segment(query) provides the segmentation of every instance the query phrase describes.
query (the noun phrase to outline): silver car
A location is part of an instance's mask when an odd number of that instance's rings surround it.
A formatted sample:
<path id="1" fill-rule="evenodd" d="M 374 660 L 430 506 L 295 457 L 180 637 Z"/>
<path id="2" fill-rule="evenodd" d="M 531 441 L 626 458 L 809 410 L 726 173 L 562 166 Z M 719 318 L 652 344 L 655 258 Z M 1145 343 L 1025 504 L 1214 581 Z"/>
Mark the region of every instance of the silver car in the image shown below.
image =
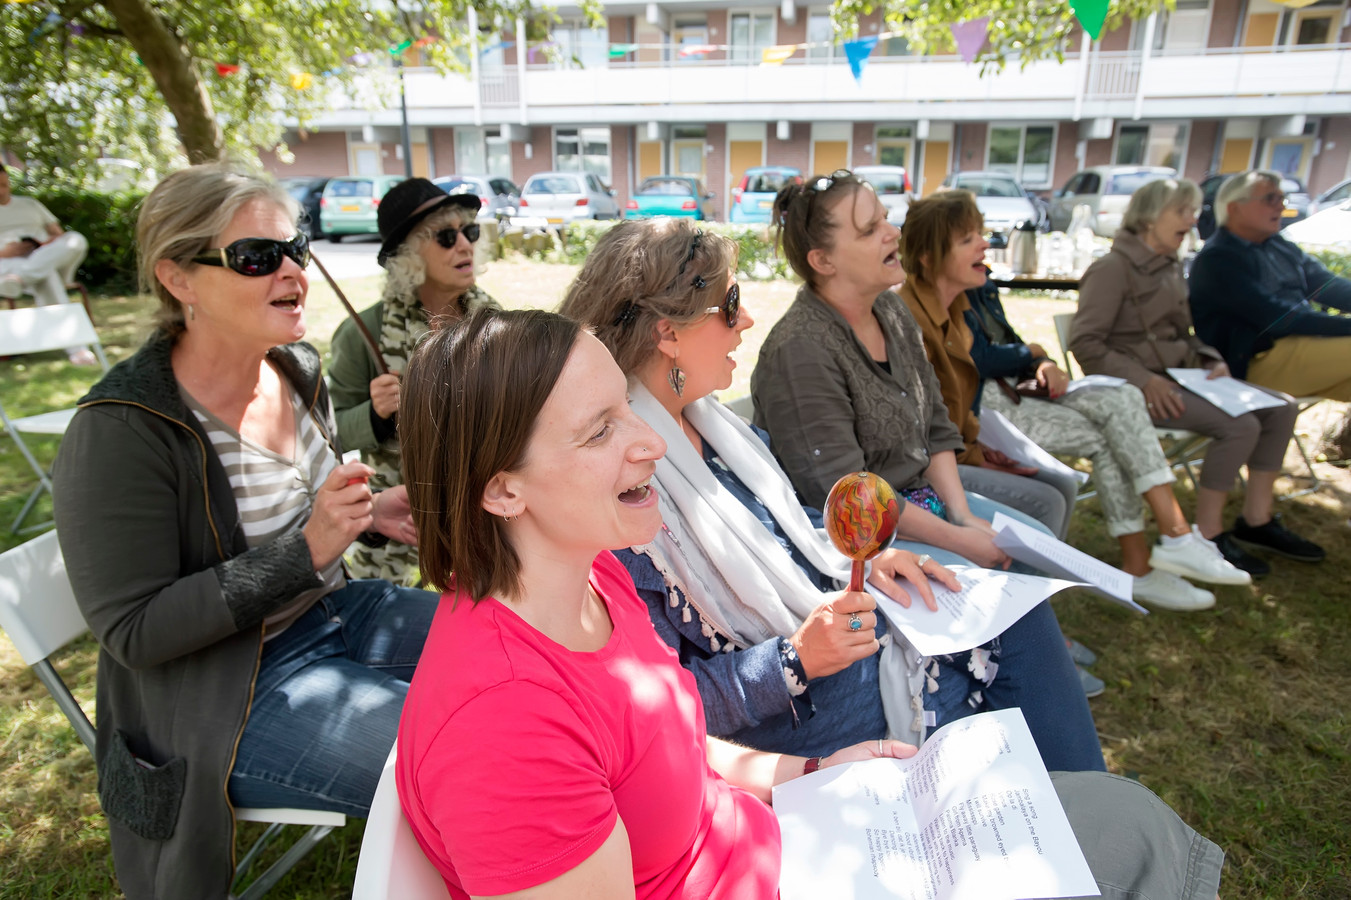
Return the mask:
<path id="1" fill-rule="evenodd" d="M 943 189 L 966 190 L 975 195 L 977 205 L 983 216 L 987 230 L 1005 237 L 1021 222 L 1031 221 L 1040 229 L 1044 223 L 1042 211 L 1013 177 L 1003 172 L 991 171 L 969 171 L 950 174 L 941 185 Z"/>
<path id="2" fill-rule="evenodd" d="M 886 209 L 888 222 L 899 227 L 904 223 L 912 197 L 910 178 L 906 169 L 900 166 L 884 165 L 865 165 L 852 169 L 855 175 L 872 186 Z"/>
<path id="3" fill-rule="evenodd" d="M 544 220 L 549 224 L 561 224 L 582 219 L 619 219 L 622 214 L 614 191 L 606 188 L 595 174 L 580 172 L 546 172 L 531 176 L 522 188 L 516 218 L 527 220 Z"/>
<path id="4" fill-rule="evenodd" d="M 1077 173 L 1062 187 L 1054 193 L 1050 202 L 1051 229 L 1061 231 L 1067 230 L 1076 206 L 1087 205 L 1091 211 L 1091 224 L 1093 232 L 1104 237 L 1113 237 L 1118 229 L 1131 195 L 1141 186 L 1157 179 L 1178 177 L 1175 168 L 1125 165 L 1091 167 Z"/>
<path id="5" fill-rule="evenodd" d="M 480 175 L 449 175 L 432 179 L 434 183 L 448 194 L 453 193 L 470 193 L 478 195 L 481 205 L 478 215 L 479 219 L 507 219 L 515 215 L 521 189 L 509 180 L 500 176 Z"/>

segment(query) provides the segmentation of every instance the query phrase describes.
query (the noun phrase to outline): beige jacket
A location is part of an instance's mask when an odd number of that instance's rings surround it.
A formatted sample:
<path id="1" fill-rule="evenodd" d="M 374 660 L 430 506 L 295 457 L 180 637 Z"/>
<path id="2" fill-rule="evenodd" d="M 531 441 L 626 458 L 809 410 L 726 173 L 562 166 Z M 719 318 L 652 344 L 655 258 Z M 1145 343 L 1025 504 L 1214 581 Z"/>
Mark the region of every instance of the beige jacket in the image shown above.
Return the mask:
<path id="1" fill-rule="evenodd" d="M 1080 280 L 1080 301 L 1072 323 L 1069 348 L 1085 373 L 1120 376 L 1141 389 L 1153 374 L 1161 374 L 1169 367 L 1198 368 L 1211 361 L 1222 361 L 1221 354 L 1194 335 L 1187 288 L 1180 261 L 1152 250 L 1138 235 L 1122 230 L 1116 235 L 1111 252 L 1091 265 Z"/>

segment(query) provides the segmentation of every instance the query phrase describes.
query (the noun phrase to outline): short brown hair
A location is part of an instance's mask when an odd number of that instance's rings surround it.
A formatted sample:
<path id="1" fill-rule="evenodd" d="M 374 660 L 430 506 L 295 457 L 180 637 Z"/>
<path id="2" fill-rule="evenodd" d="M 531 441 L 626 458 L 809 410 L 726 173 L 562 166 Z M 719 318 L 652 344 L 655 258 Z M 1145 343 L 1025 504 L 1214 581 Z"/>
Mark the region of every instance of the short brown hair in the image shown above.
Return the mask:
<path id="1" fill-rule="evenodd" d="M 837 198 L 863 189 L 872 190 L 871 186 L 847 170 L 840 170 L 829 176 L 817 175 L 805 182 L 789 183 L 780 190 L 774 200 L 771 217 L 774 226 L 776 246 L 788 260 L 795 273 L 813 288 L 817 288 L 816 275 L 808 260 L 808 253 L 814 249 L 832 250 L 834 243 L 834 230 L 839 224 L 826 209 Z"/>
<path id="2" fill-rule="evenodd" d="M 581 331 L 577 322 L 547 311 L 481 308 L 451 326 L 436 331 L 414 351 L 403 379 L 399 426 L 403 474 L 418 534 L 421 571 L 427 585 L 467 592 L 475 602 L 491 594 L 515 593 L 519 587 L 520 559 L 507 537 L 506 525 L 481 506 L 488 483 L 499 472 L 516 470 L 523 463 L 536 420 L 564 368 Z"/>
<path id="3" fill-rule="evenodd" d="M 983 228 L 983 217 L 971 192 L 962 190 L 949 190 L 940 192 L 911 204 L 907 212 L 900 243 L 902 266 L 908 276 L 923 282 L 931 283 L 945 263 L 952 246 L 953 235 Z"/>
<path id="4" fill-rule="evenodd" d="M 559 308 L 559 313 L 590 327 L 615 358 L 616 363 L 627 376 L 649 359 L 658 344 L 657 323 L 664 318 L 678 325 L 699 321 L 707 308 L 722 302 L 722 296 L 712 296 L 737 261 L 737 245 L 730 239 L 698 229 L 690 219 L 661 218 L 621 222 L 606 233 L 588 255 Z"/>

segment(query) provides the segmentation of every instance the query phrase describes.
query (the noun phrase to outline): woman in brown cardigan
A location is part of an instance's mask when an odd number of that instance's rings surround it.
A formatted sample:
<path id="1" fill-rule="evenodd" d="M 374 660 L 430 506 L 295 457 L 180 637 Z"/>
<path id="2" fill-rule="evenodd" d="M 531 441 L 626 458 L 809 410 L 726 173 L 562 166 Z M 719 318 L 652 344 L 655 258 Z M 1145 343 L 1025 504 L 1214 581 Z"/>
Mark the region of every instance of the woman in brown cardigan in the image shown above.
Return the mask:
<path id="1" fill-rule="evenodd" d="M 1324 558 L 1324 549 L 1286 529 L 1272 512 L 1274 488 L 1298 411 L 1293 400 L 1280 392 L 1266 391 L 1287 400 L 1282 405 L 1231 416 L 1167 377 L 1166 368 L 1206 368 L 1212 378 L 1230 374 L 1221 354 L 1193 335 L 1185 278 L 1178 257 L 1179 248 L 1194 224 L 1202 195 L 1196 185 L 1184 179 L 1161 179 L 1141 187 L 1132 197 L 1110 253 L 1090 266 L 1080 281 L 1080 302 L 1072 324 L 1070 346 L 1084 372 L 1120 376 L 1143 391 L 1154 424 L 1192 431 L 1212 438 L 1200 475 L 1195 521 L 1203 536 L 1214 542 L 1228 561 L 1258 577 L 1270 571 L 1266 562 L 1244 550 L 1245 546 L 1315 563 Z M 1242 466 L 1248 465 L 1248 478 L 1242 513 L 1230 532 L 1222 529 L 1223 504 Z"/>

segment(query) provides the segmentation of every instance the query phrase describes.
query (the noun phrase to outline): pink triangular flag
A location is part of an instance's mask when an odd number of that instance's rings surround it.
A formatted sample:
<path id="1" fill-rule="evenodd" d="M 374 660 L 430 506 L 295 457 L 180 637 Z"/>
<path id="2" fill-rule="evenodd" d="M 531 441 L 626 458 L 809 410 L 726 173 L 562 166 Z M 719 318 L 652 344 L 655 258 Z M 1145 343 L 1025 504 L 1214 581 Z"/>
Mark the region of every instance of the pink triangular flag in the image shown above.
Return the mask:
<path id="1" fill-rule="evenodd" d="M 950 28 L 960 56 L 967 63 L 973 62 L 986 40 L 990 16 L 982 16 L 977 18 L 957 23 L 950 23 Z"/>

